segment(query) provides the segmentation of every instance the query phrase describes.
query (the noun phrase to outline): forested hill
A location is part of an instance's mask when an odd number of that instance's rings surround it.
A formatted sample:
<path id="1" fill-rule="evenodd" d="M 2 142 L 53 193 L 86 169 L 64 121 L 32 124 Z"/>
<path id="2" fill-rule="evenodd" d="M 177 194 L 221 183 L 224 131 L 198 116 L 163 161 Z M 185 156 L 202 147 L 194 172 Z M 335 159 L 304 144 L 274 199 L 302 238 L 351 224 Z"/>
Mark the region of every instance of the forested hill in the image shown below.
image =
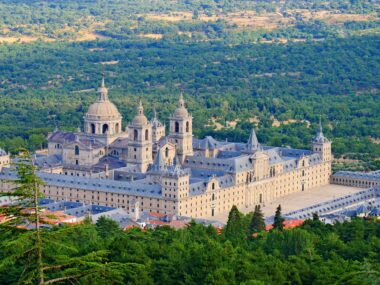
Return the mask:
<path id="1" fill-rule="evenodd" d="M 350 159 L 350 165 L 337 165 L 336 169 L 351 167 L 364 170 L 379 168 L 380 143 L 379 40 L 379 4 L 375 1 L 321 1 L 317 0 L 305 1 L 210 1 L 113 0 L 89 1 L 50 1 L 0 0 L 0 146 L 14 153 L 22 145 L 34 150 L 44 144 L 44 136 L 58 124 L 60 128 L 73 130 L 82 125 L 82 117 L 90 103 L 96 98 L 95 89 L 99 83 L 101 71 L 105 71 L 111 98 L 118 106 L 127 123 L 132 117 L 137 100 L 141 97 L 150 116 L 154 105 L 159 112 L 159 118 L 164 121 L 173 109 L 179 92 L 183 90 L 193 115 L 196 136 L 212 135 L 220 139 L 246 140 L 250 129 L 255 125 L 260 140 L 267 144 L 308 148 L 318 120 L 321 115 L 325 132 L 333 141 L 333 152 L 338 157 L 343 156 Z"/>
<path id="2" fill-rule="evenodd" d="M 250 119 L 258 117 L 259 137 L 265 143 L 276 145 L 291 145 L 295 147 L 307 147 L 319 116 L 322 115 L 327 135 L 334 138 L 334 150 L 337 154 L 347 152 L 370 152 L 379 154 L 379 147 L 364 137 L 378 138 L 380 131 L 379 109 L 380 109 L 378 72 L 380 63 L 378 49 L 380 42 L 378 37 L 354 37 L 346 39 L 333 39 L 321 42 L 294 43 L 285 45 L 277 44 L 242 45 L 226 46 L 217 42 L 212 42 L 174 45 L 170 42 L 154 42 L 108 41 L 77 43 L 45 43 L 0 45 L 2 71 L 0 78 L 2 91 L 1 134 L 2 143 L 6 148 L 13 144 L 6 140 L 18 137 L 27 138 L 28 135 L 53 128 L 53 114 L 61 127 L 74 129 L 81 125 L 82 117 L 88 106 L 96 97 L 94 89 L 99 83 L 103 62 L 116 62 L 106 66 L 106 81 L 112 99 L 119 107 L 126 121 L 132 118 L 138 97 L 142 98 L 150 115 L 154 105 L 158 110 L 160 119 L 165 120 L 175 106 L 176 97 L 180 90 L 184 91 L 195 120 L 195 131 L 198 136 L 213 134 L 220 138 L 228 137 L 232 140 L 246 139 L 251 126 Z M 211 124 L 212 117 L 220 122 L 240 120 L 238 127 L 219 130 L 203 127 Z M 303 122 L 283 126 L 278 128 L 272 127 L 274 118 L 279 121 L 294 120 L 307 120 L 313 123 L 310 128 Z"/>

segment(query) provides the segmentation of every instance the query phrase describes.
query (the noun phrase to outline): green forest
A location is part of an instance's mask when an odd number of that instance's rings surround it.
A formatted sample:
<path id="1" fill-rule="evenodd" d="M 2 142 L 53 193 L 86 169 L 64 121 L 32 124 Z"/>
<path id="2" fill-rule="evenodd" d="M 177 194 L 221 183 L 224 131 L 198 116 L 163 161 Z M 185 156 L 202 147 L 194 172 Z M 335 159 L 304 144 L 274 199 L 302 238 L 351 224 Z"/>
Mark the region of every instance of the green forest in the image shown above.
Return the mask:
<path id="1" fill-rule="evenodd" d="M 178 94 L 183 91 L 194 120 L 194 130 L 197 137 L 211 135 L 223 140 L 246 141 L 251 128 L 256 127 L 260 142 L 270 145 L 309 148 L 320 116 L 326 134 L 333 142 L 334 157 L 347 159 L 334 164 L 334 170 L 343 169 L 368 170 L 380 168 L 379 67 L 379 4 L 372 0 L 304 1 L 179 0 L 170 2 L 157 0 L 46 1 L 0 0 L 0 147 L 15 154 L 21 146 L 34 150 L 44 146 L 46 135 L 57 125 L 60 129 L 75 130 L 82 125 L 82 118 L 88 106 L 96 97 L 95 90 L 104 71 L 112 102 L 116 103 L 124 118 L 125 125 L 132 118 L 137 101 L 141 98 L 146 108 L 147 115 L 151 116 L 153 108 L 157 109 L 159 118 L 165 123 L 169 114 L 174 110 Z M 10 37 L 19 40 L 1 43 Z M 23 42 L 21 37 L 29 37 L 31 41 Z"/>
<path id="2" fill-rule="evenodd" d="M 250 285 L 279 284 L 333 284 L 372 285 L 380 283 L 380 223 L 373 220 L 355 219 L 351 222 L 339 223 L 335 225 L 325 225 L 318 220 L 308 220 L 302 227 L 289 230 L 275 230 L 268 232 L 261 232 L 253 238 L 244 227 L 249 218 L 240 214 L 231 221 L 220 235 L 214 227 L 190 223 L 186 229 L 176 230 L 166 227 L 143 231 L 138 229 L 123 231 L 111 220 L 102 217 L 95 225 L 87 223 L 81 225 L 55 228 L 41 231 L 43 246 L 43 265 L 45 269 L 45 282 L 69 276 L 74 277 L 55 284 L 223 284 L 228 285 L 239 284 Z M 32 284 L 36 277 L 36 264 L 33 258 L 33 231 L 20 230 L 0 227 L 0 284 Z"/>

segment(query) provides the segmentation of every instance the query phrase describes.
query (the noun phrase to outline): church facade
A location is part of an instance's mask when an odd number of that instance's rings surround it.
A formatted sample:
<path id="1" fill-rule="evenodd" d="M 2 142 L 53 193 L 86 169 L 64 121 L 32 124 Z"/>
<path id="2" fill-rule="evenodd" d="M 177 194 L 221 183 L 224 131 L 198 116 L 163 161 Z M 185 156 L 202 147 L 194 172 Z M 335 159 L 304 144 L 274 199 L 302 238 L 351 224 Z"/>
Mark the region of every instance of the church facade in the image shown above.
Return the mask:
<path id="1" fill-rule="evenodd" d="M 237 142 L 218 141 L 211 137 L 200 139 L 194 138 L 192 132 L 192 117 L 185 105 L 185 101 L 181 93 L 175 111 L 169 118 L 169 134 L 165 134 L 166 126 L 159 121 L 155 113 L 151 121 L 146 118 L 141 102 L 137 105 L 135 118 L 122 130 L 122 117 L 116 107 L 108 98 L 108 92 L 103 79 L 98 91 L 98 97 L 85 114 L 83 131 L 67 132 L 56 130 L 48 136 L 48 154 L 35 156 L 35 162 L 40 168 L 39 174 L 46 183 L 41 190 L 46 197 L 123 208 L 130 212 L 139 211 L 146 211 L 195 217 L 210 217 L 229 210 L 234 205 L 242 208 L 267 203 L 279 197 L 329 184 L 331 173 L 331 142 L 324 136 L 321 124 L 316 135 L 312 140 L 310 150 L 306 150 L 267 146 L 260 144 L 253 129 L 247 142 Z M 0 172 L 0 190 L 7 191 L 15 186 L 9 181 L 16 179 L 15 173 L 8 169 Z"/>

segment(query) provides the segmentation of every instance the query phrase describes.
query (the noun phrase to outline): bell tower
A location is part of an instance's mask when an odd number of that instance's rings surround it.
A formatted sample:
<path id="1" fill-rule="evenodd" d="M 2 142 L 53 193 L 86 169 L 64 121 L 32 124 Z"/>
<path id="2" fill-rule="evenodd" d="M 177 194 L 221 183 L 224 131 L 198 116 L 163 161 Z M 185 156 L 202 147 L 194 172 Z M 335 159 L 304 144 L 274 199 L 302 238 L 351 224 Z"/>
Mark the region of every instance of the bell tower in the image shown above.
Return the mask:
<path id="1" fill-rule="evenodd" d="M 128 143 L 128 151 L 127 164 L 132 164 L 137 165 L 140 172 L 146 172 L 149 166 L 153 162 L 152 155 L 152 126 L 144 114 L 144 109 L 140 100 L 138 108 L 137 109 L 137 113 L 132 122 L 128 127 L 128 132 L 129 136 Z"/>
<path id="2" fill-rule="evenodd" d="M 170 123 L 170 129 L 169 138 L 170 142 L 174 144 L 176 148 L 177 156 L 182 164 L 186 156 L 193 154 L 193 144 L 192 125 L 192 116 L 190 115 L 185 107 L 185 102 L 182 93 L 181 93 L 178 101 L 178 105 L 174 113 L 169 117 Z"/>
<path id="3" fill-rule="evenodd" d="M 319 123 L 316 136 L 312 139 L 312 152 L 320 154 L 321 158 L 322 158 L 323 162 L 328 162 L 332 161 L 331 141 L 326 138 L 323 133 L 322 127 L 321 120 L 319 120 Z"/>

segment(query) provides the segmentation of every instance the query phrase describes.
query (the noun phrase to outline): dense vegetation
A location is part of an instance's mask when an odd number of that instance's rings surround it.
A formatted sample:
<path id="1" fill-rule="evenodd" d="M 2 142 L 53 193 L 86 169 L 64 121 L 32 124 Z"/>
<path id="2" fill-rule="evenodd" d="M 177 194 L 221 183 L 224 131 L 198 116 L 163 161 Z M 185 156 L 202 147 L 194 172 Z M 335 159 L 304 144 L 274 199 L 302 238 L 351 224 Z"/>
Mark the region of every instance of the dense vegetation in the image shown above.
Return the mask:
<path id="1" fill-rule="evenodd" d="M 380 222 L 359 219 L 332 226 L 323 224 L 317 220 L 307 222 L 300 228 L 282 231 L 260 232 L 256 238 L 247 237 L 240 224 L 236 227 L 231 226 L 219 236 L 213 227 L 206 227 L 192 223 L 186 229 L 174 230 L 166 227 L 144 231 L 134 229 L 122 232 L 115 223 L 103 218 L 95 225 L 87 224 L 41 231 L 44 242 L 43 256 L 45 267 L 46 280 L 62 277 L 66 274 L 78 275 L 77 280 L 80 284 L 248 284 L 348 284 L 356 285 L 368 284 L 378 284 L 380 268 L 379 254 L 380 242 Z M 31 245 L 30 231 L 12 230 L 0 227 L 0 284 L 16 284 L 20 278 L 26 278 L 35 268 L 33 261 L 22 257 Z M 58 270 L 53 270 L 56 264 L 66 264 Z M 15 262 L 9 257 L 18 256 Z M 83 277 L 79 274 L 88 275 Z"/>
<path id="2" fill-rule="evenodd" d="M 320 114 L 324 122 L 326 135 L 334 139 L 334 152 L 338 155 L 345 153 L 369 153 L 376 156 L 380 155 L 380 145 L 374 143 L 370 138 L 379 138 L 380 128 L 379 110 L 380 102 L 378 72 L 380 63 L 378 50 L 379 37 L 354 37 L 346 39 L 334 39 L 321 42 L 295 43 L 284 45 L 248 45 L 227 46 L 217 42 L 190 44 L 174 44 L 166 41 L 158 42 L 105 41 L 78 43 L 54 43 L 16 44 L 0 46 L 0 62 L 3 70 L 0 76 L 1 119 L 0 144 L 12 151 L 25 144 L 25 140 L 29 139 L 29 146 L 35 148 L 40 146 L 47 131 L 53 129 L 55 119 L 61 127 L 75 129 L 82 124 L 82 117 L 88 106 L 95 98 L 94 88 L 98 85 L 102 68 L 100 62 L 118 61 L 116 65 L 106 65 L 107 84 L 110 88 L 110 95 L 124 116 L 124 122 L 131 120 L 138 97 L 142 97 L 149 116 L 154 105 L 159 112 L 159 117 L 164 121 L 174 108 L 179 91 L 184 90 L 189 107 L 193 114 L 196 136 L 202 136 L 210 134 L 222 139 L 245 140 L 253 124 L 249 120 L 255 116 L 260 121 L 258 134 L 261 141 L 273 145 L 290 145 L 294 147 L 308 147 Z M 227 121 L 240 120 L 236 128 L 225 128 L 219 131 L 209 126 L 211 116 L 223 125 Z M 272 128 L 273 116 L 280 121 L 295 119 L 299 122 Z M 311 121 L 311 128 L 302 120 Z"/>
<path id="3" fill-rule="evenodd" d="M 307 148 L 321 115 L 326 135 L 333 139 L 334 155 L 359 160 L 353 164 L 346 162 L 336 165 L 335 169 L 348 168 L 367 170 L 379 168 L 380 164 L 376 159 L 380 155 L 379 82 L 379 4 L 372 0 L 296 1 L 187 0 L 169 1 L 152 0 L 50 1 L 0 0 L 0 38 L 27 36 L 43 40 L 26 43 L 0 44 L 0 146 L 14 153 L 20 146 L 34 150 L 44 145 L 44 137 L 57 124 L 60 128 L 73 130 L 82 125 L 82 116 L 95 97 L 93 90 L 97 85 L 104 66 L 112 100 L 117 104 L 126 122 L 130 120 L 138 97 L 142 97 L 149 116 L 153 106 L 158 110 L 160 119 L 165 120 L 174 107 L 178 93 L 183 90 L 194 117 L 195 136 L 212 135 L 220 139 L 245 140 L 252 126 L 257 126 L 259 139 L 266 144 Z M 238 17 L 245 23 L 260 15 L 268 22 L 261 26 L 239 24 Z M 86 34 L 105 36 L 102 40 L 74 42 Z M 152 35 L 153 39 L 146 39 L 144 35 Z"/>

